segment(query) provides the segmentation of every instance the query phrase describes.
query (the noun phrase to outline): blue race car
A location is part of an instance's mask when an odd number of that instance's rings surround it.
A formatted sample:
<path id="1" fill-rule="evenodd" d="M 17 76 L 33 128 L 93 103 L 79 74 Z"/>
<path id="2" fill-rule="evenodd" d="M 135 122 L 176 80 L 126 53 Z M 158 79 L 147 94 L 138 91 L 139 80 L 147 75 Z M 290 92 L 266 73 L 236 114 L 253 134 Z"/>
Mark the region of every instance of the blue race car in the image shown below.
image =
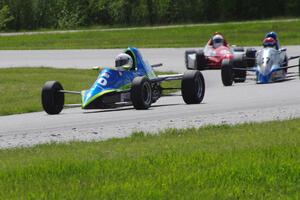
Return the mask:
<path id="1" fill-rule="evenodd" d="M 59 114 L 64 107 L 82 107 L 82 109 L 97 109 L 114 108 L 124 106 L 133 105 L 136 110 L 147 109 L 161 97 L 163 90 L 169 90 L 175 88 L 163 88 L 161 85 L 162 82 L 167 81 L 181 80 L 181 92 L 183 99 L 186 104 L 198 104 L 202 102 L 205 94 L 205 83 L 204 78 L 201 72 L 197 70 L 187 70 L 184 74 L 157 76 L 152 68 L 160 66 L 163 64 L 151 65 L 144 61 L 142 56 L 138 49 L 134 48 L 128 48 L 116 58 L 116 69 L 106 68 L 101 71 L 97 79 L 91 88 L 80 92 L 76 91 L 71 91 L 65 90 L 59 82 L 55 81 L 50 81 L 46 82 L 42 90 L 42 104 L 45 111 L 49 114 Z M 64 105 L 65 93 L 70 94 L 79 94 L 82 98 L 81 104 Z"/>

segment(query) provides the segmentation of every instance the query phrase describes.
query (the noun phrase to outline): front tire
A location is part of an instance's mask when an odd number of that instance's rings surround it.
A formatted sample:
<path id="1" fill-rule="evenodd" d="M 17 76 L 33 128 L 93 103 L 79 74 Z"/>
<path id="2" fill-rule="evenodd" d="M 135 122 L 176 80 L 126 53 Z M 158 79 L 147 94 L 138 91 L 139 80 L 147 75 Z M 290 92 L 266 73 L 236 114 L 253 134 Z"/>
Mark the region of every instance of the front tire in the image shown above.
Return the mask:
<path id="1" fill-rule="evenodd" d="M 223 60 L 222 65 L 221 71 L 221 75 L 222 81 L 224 86 L 232 86 L 233 82 L 233 78 L 232 63 L 231 65 L 230 60 Z"/>
<path id="2" fill-rule="evenodd" d="M 131 93 L 131 100 L 133 105 L 135 109 L 139 110 L 143 110 L 147 109 L 151 106 L 152 102 L 152 91 L 151 84 L 148 78 L 146 77 L 137 77 L 133 80 L 132 84 Z"/>
<path id="3" fill-rule="evenodd" d="M 181 84 L 181 90 L 183 99 L 186 104 L 198 104 L 202 102 L 205 94 L 205 81 L 203 76 L 201 72 L 197 70 L 189 70 L 184 73 L 183 78 Z"/>
<path id="4" fill-rule="evenodd" d="M 59 114 L 62 110 L 64 106 L 64 93 L 58 92 L 61 90 L 63 90 L 63 88 L 61 84 L 59 82 L 55 81 L 50 81 L 46 82 L 42 90 L 41 98 L 42 102 L 42 105 L 45 111 L 46 112 L 51 115 Z"/>

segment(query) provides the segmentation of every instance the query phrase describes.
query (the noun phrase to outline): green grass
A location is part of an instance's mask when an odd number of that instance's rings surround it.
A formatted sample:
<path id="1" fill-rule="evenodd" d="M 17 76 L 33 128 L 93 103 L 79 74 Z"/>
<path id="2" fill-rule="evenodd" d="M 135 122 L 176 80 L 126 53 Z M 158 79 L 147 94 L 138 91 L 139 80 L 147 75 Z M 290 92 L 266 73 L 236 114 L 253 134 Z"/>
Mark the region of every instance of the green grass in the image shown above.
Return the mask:
<path id="1" fill-rule="evenodd" d="M 232 126 L 212 126 L 198 129 L 178 130 L 168 130 L 158 135 L 153 136 L 136 133 L 132 137 L 123 139 L 113 139 L 108 141 L 87 143 L 83 142 L 74 142 L 66 144 L 56 144 L 42 145 L 31 148 L 20 149 L 0 150 L 0 199 L 300 199 L 300 119 L 288 121 Z"/>
<path id="2" fill-rule="evenodd" d="M 94 71 L 90 69 L 86 70 L 72 69 L 64 69 L 42 68 L 8 68 L 6 69 L 0 69 L 0 116 L 5 115 L 23 113 L 33 112 L 42 110 L 41 101 L 41 90 L 45 82 L 51 80 L 55 80 L 60 81 L 65 89 L 78 91 L 85 90 L 92 86 L 98 75 L 98 71 Z M 66 103 L 81 103 L 81 99 L 80 95 L 66 95 Z M 179 87 L 178 82 L 172 82 L 164 83 L 163 87 Z"/>
<path id="3" fill-rule="evenodd" d="M 87 31 L 75 33 L 53 34 L 28 35 L 18 36 L 10 36 L 0 37 L 0 49 L 86 49 L 109 48 L 124 48 L 130 46 L 143 47 L 147 48 L 152 47 L 197 47 L 204 46 L 209 38 L 214 32 L 219 31 L 225 34 L 226 37 L 231 44 L 242 45 L 261 45 L 264 35 L 270 31 L 276 31 L 278 32 L 281 44 L 288 45 L 295 45 L 300 44 L 300 20 L 294 21 L 278 21 L 247 23 L 242 24 L 232 23 L 227 23 L 216 25 L 203 25 L 157 29 L 139 28 L 135 30 L 94 31 Z"/>

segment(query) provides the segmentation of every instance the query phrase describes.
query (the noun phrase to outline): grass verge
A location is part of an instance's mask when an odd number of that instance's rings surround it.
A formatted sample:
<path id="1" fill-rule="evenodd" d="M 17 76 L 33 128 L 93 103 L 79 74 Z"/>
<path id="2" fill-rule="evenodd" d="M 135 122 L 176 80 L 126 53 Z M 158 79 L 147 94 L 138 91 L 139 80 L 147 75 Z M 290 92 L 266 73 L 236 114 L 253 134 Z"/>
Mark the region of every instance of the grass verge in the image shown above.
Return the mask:
<path id="1" fill-rule="evenodd" d="M 9 68 L 5 69 L 0 69 L 0 116 L 3 115 L 15 114 L 33 112 L 42 110 L 41 101 L 41 90 L 45 82 L 51 80 L 56 80 L 62 83 L 62 84 L 65 89 L 79 91 L 87 89 L 92 86 L 98 75 L 98 71 L 94 71 L 90 69 L 86 70 L 76 69 L 65 69 L 43 68 Z M 81 99 L 80 95 L 66 95 L 66 103 L 80 103 Z M 177 87 L 179 86 L 178 82 L 169 82 L 162 85 L 165 87 Z"/>
<path id="2" fill-rule="evenodd" d="M 110 48 L 124 48 L 130 46 L 149 48 L 166 47 L 195 47 L 204 46 L 207 41 L 212 34 L 217 31 L 224 33 L 226 37 L 231 44 L 252 46 L 250 45 L 261 45 L 262 39 L 267 32 L 272 31 L 276 31 L 278 32 L 281 43 L 285 45 L 295 45 L 300 44 L 300 20 L 280 21 L 262 21 L 242 23 L 223 23 L 210 25 L 210 24 L 203 25 L 187 26 L 163 28 L 155 28 L 151 29 L 147 28 L 139 28 L 131 30 L 124 29 L 101 31 L 90 30 L 72 33 L 50 34 L 27 35 L 15 36 L 6 36 L 0 37 L 1 49 L 11 50 L 18 49 L 87 49 Z"/>
<path id="3" fill-rule="evenodd" d="M 108 141 L 87 143 L 83 142 L 74 142 L 67 144 L 51 144 L 22 149 L 0 150 L 0 199 L 298 199 L 300 195 L 300 119 L 287 121 L 231 126 L 212 126 L 198 129 L 176 130 L 168 130 L 157 135 L 146 135 L 142 133 L 136 133 L 132 137 L 123 139 L 113 139 Z"/>

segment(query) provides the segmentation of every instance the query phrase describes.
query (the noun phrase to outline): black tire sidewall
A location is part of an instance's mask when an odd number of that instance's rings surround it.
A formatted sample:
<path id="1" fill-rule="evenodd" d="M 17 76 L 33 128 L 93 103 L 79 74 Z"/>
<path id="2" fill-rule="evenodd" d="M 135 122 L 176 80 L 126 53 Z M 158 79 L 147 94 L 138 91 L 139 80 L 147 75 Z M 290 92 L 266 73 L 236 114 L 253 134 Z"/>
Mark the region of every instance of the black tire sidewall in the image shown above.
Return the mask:
<path id="1" fill-rule="evenodd" d="M 198 104 L 202 102 L 205 95 L 205 81 L 203 76 L 201 72 L 197 70 L 189 70 L 184 73 L 183 78 L 181 84 L 181 90 L 183 99 L 186 104 Z M 198 92 L 199 88 L 199 83 L 200 83 L 201 91 L 199 96 Z M 197 80 L 198 81 L 200 81 L 198 84 Z"/>
<path id="2" fill-rule="evenodd" d="M 152 93 L 150 80 L 146 77 L 137 77 L 133 80 L 132 85 L 131 92 L 131 100 L 134 107 L 134 108 L 139 110 L 148 109 L 150 106 L 151 108 L 152 100 Z M 145 92 L 147 92 L 147 100 L 149 101 L 145 101 L 144 96 L 145 96 Z"/>
<path id="3" fill-rule="evenodd" d="M 224 86 L 231 86 L 233 82 L 233 76 L 232 65 L 230 61 L 231 60 L 223 60 L 222 63 L 221 71 L 221 75 L 222 81 Z"/>
<path id="4" fill-rule="evenodd" d="M 57 92 L 60 90 L 63 90 L 63 88 L 61 84 L 59 82 L 55 81 L 50 81 L 46 82 L 42 90 L 42 105 L 44 109 L 47 113 L 52 115 L 55 114 L 59 114 L 62 110 L 64 106 L 64 95 L 65 94 Z"/>

